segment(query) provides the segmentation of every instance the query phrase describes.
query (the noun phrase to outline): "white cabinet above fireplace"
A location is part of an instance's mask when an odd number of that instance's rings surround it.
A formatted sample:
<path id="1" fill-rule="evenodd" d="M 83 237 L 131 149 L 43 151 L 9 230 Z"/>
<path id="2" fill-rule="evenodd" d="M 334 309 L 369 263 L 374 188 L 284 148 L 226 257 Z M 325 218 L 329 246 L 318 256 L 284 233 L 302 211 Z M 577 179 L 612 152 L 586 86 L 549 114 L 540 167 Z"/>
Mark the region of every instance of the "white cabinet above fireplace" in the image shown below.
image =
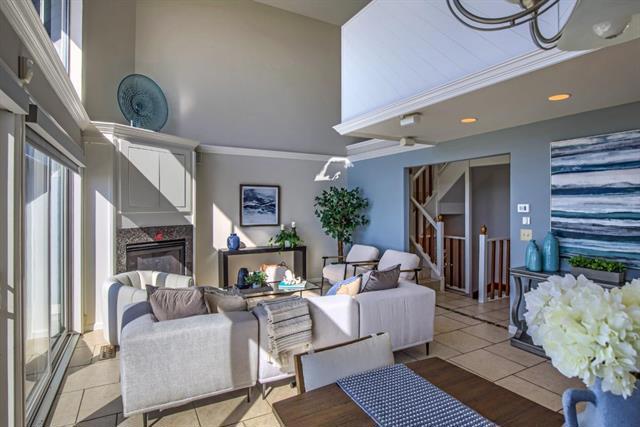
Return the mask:
<path id="1" fill-rule="evenodd" d="M 199 144 L 195 141 L 166 134 L 113 123 L 93 122 L 98 131 L 115 149 L 114 173 L 113 180 L 118 218 L 117 228 L 129 228 L 147 226 L 174 225 L 193 223 L 195 175 L 195 149 Z"/>

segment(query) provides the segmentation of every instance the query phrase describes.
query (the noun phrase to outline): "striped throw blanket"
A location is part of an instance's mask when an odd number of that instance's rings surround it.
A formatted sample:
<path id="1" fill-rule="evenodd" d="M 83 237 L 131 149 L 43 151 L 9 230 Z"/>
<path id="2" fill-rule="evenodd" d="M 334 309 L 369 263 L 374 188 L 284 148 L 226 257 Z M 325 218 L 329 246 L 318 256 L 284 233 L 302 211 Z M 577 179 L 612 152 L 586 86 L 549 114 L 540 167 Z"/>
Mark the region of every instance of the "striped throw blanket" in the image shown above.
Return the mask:
<path id="1" fill-rule="evenodd" d="M 272 357 L 280 362 L 282 368 L 289 372 L 293 370 L 292 358 L 295 350 L 305 351 L 311 343 L 312 337 L 312 321 L 309 312 L 308 303 L 305 299 L 296 296 L 267 301 L 261 301 L 258 305 L 265 310 L 267 318 L 267 333 L 269 344 L 269 351 Z"/>

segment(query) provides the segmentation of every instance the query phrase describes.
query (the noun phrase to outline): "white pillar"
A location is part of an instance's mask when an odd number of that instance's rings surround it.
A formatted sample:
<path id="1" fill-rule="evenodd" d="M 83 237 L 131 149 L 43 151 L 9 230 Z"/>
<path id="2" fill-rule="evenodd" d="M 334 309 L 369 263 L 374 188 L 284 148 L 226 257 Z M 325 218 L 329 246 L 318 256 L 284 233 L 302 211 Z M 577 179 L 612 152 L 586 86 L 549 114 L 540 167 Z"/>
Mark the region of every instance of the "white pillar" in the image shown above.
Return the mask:
<path id="1" fill-rule="evenodd" d="M 443 292 L 445 287 L 444 274 L 444 223 L 439 217 L 436 226 L 436 248 L 437 268 L 440 279 L 440 288 Z"/>

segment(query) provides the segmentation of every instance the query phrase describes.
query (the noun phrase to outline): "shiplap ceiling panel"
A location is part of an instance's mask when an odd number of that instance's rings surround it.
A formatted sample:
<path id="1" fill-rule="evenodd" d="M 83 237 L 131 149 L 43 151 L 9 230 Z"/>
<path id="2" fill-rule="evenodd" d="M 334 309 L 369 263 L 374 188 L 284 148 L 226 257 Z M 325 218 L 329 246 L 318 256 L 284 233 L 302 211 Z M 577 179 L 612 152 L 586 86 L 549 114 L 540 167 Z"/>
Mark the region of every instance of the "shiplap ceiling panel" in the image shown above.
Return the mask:
<path id="1" fill-rule="evenodd" d="M 342 27 L 342 122 L 423 92 L 437 88 L 491 68 L 537 50 L 531 39 L 526 25 L 503 31 L 483 32 L 468 28 L 456 20 L 449 11 L 445 0 L 375 0 Z M 504 0 L 465 1 L 475 13 L 491 16 L 505 15 L 518 9 Z M 549 12 L 542 24 L 546 34 L 550 35 L 565 22 L 576 0 L 561 0 L 559 8 Z"/>

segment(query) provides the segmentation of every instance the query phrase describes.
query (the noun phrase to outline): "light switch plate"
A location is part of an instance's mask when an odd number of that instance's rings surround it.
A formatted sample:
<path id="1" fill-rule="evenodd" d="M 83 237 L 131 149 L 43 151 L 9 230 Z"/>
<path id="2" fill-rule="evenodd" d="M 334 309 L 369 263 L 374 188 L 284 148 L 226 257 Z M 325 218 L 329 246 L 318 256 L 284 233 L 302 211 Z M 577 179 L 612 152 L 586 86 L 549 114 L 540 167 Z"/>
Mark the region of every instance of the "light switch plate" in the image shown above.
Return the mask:
<path id="1" fill-rule="evenodd" d="M 520 229 L 520 240 L 523 241 L 528 241 L 532 239 L 532 230 L 530 229 Z"/>
<path id="2" fill-rule="evenodd" d="M 522 217 L 522 225 L 530 225 L 530 218 L 529 216 L 526 216 Z"/>
<path id="3" fill-rule="evenodd" d="M 528 213 L 530 210 L 530 205 L 528 204 L 517 204 L 517 212 L 520 213 Z"/>

